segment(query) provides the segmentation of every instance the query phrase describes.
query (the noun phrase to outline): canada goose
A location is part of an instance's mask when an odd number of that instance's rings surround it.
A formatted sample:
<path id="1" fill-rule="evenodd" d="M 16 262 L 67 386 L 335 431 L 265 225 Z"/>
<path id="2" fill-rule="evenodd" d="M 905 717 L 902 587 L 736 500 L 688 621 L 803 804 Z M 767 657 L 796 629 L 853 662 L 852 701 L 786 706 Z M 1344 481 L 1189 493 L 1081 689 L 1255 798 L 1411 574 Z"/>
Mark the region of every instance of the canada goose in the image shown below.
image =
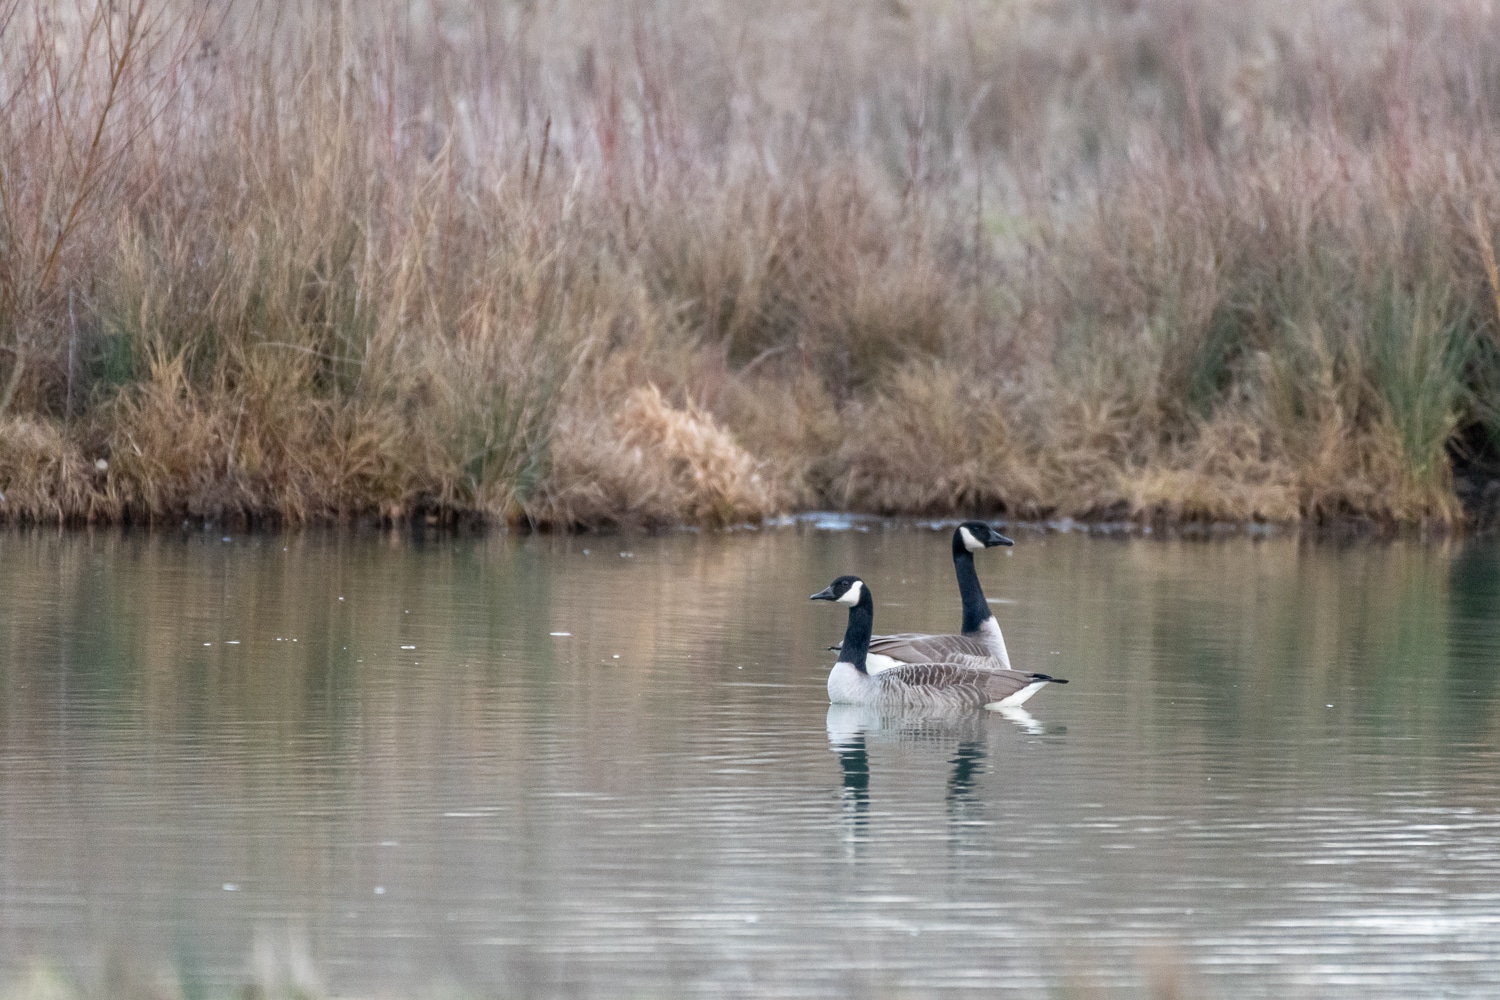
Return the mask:
<path id="1" fill-rule="evenodd" d="M 979 520 L 959 524 L 952 534 L 952 553 L 963 609 L 961 633 L 936 635 L 913 633 L 873 636 L 867 656 L 868 672 L 876 673 L 907 663 L 946 662 L 988 669 L 1012 669 L 1003 636 L 985 598 L 974 564 L 974 553 L 988 547 L 1014 545 L 1012 540 Z"/>
<path id="2" fill-rule="evenodd" d="M 905 664 L 872 675 L 866 667 L 873 625 L 873 601 L 869 586 L 855 576 L 841 576 L 810 599 L 832 601 L 849 608 L 848 622 L 839 657 L 828 678 L 829 699 L 832 703 L 864 705 L 885 709 L 948 710 L 963 708 L 999 708 L 1022 703 L 1048 683 L 1068 683 L 1048 675 L 997 668 L 990 669 L 946 661 Z"/>

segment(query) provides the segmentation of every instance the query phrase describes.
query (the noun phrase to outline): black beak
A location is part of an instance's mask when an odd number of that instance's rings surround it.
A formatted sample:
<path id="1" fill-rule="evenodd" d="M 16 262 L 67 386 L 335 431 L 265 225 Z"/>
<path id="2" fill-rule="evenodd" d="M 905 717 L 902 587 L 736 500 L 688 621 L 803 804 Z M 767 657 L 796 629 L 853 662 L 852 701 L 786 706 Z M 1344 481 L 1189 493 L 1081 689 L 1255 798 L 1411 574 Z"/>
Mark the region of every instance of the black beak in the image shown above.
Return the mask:
<path id="1" fill-rule="evenodd" d="M 819 592 L 811 595 L 810 600 L 820 600 L 833 601 L 837 599 L 833 592 L 832 585 Z"/>
<path id="2" fill-rule="evenodd" d="M 986 544 L 986 547 L 1005 546 L 1012 546 L 1015 544 L 1012 539 L 997 532 L 991 531 L 991 536 L 989 540 Z"/>

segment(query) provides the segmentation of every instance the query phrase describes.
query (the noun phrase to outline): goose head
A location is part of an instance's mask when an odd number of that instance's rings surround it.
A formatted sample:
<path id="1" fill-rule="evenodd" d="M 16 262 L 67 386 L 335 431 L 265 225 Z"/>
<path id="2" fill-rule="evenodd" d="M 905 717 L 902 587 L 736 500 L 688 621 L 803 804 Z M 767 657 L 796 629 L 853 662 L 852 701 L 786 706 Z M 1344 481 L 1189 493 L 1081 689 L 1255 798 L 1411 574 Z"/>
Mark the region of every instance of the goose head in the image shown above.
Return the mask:
<path id="1" fill-rule="evenodd" d="M 837 577 L 826 589 L 812 595 L 809 599 L 832 601 L 850 608 L 863 603 L 872 605 L 868 588 L 860 578 L 850 575 Z"/>
<path id="2" fill-rule="evenodd" d="M 987 523 L 979 521 L 969 521 L 961 524 L 955 529 L 953 540 L 954 554 L 971 553 L 990 547 L 1015 545 L 1013 540 L 996 531 Z"/>

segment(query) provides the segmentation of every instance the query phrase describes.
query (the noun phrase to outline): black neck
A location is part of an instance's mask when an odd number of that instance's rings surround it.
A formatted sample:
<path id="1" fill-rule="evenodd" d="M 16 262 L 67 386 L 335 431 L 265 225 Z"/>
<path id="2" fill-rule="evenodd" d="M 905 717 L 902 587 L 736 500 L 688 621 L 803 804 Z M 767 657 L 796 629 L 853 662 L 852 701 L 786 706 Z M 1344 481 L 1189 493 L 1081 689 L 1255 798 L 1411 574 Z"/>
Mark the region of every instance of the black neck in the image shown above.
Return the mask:
<path id="1" fill-rule="evenodd" d="M 863 587 L 859 601 L 849 610 L 847 628 L 840 647 L 840 661 L 849 663 L 862 673 L 867 673 L 866 660 L 873 629 L 873 602 L 867 587 Z"/>
<path id="2" fill-rule="evenodd" d="M 963 616 L 961 630 L 966 635 L 978 632 L 982 624 L 992 616 L 975 569 L 973 554 L 963 547 L 961 541 L 955 539 L 954 564 L 962 601 Z"/>

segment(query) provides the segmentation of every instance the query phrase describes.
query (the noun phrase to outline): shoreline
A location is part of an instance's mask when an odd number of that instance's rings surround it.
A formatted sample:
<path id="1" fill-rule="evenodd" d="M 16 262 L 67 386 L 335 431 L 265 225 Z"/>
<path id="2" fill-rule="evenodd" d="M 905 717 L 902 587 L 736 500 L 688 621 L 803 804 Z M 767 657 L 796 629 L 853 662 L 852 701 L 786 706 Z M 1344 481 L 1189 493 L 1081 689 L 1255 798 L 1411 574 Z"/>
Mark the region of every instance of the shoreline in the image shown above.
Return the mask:
<path id="1" fill-rule="evenodd" d="M 691 405 L 674 409 L 654 386 L 633 394 L 616 422 L 617 435 L 565 468 L 547 467 L 528 498 L 508 490 L 499 504 L 468 501 L 435 483 L 394 498 L 360 494 L 304 480 L 299 487 L 315 497 L 338 496 L 341 509 L 331 509 L 327 502 L 288 506 L 285 496 L 215 473 L 139 482 L 140 467 L 126 462 L 124 473 L 102 452 L 91 458 L 61 425 L 14 419 L 0 422 L 0 531 L 30 526 L 160 528 L 220 525 L 239 531 L 280 531 L 310 528 L 506 530 L 566 534 L 714 529 L 815 524 L 823 521 L 941 523 L 976 517 L 1045 533 L 1085 532 L 1092 535 L 1189 538 L 1297 535 L 1337 538 L 1454 537 L 1491 534 L 1500 528 L 1500 477 L 1473 467 L 1452 478 L 1458 516 L 1413 520 L 1357 510 L 1284 519 L 1211 516 L 1186 496 L 1163 498 L 1159 490 L 1150 506 L 1134 507 L 1123 498 L 1068 514 L 1035 499 L 1029 511 L 1016 512 L 996 502 L 886 510 L 822 503 L 790 505 L 769 461 L 751 455 L 707 413 Z M 1207 488 L 1225 496 L 1246 490 L 1248 484 L 1222 479 Z"/>
<path id="2" fill-rule="evenodd" d="M 965 520 L 978 519 L 1019 537 L 1082 535 L 1090 538 L 1207 541 L 1291 539 L 1324 543 L 1386 543 L 1403 540 L 1434 542 L 1493 538 L 1500 534 L 1500 522 L 1465 527 L 1398 524 L 1353 517 L 1321 523 L 1219 522 L 1061 518 L 1017 519 L 999 513 L 889 514 L 821 509 L 773 515 L 762 520 L 709 526 L 685 521 L 649 524 L 613 523 L 602 526 L 559 528 L 493 520 L 475 512 L 420 512 L 395 518 L 371 516 L 286 523 L 273 516 L 260 518 L 191 516 L 176 519 L 96 521 L 19 521 L 0 518 L 0 535 L 18 535 L 41 531 L 76 533 L 115 532 L 155 535 L 190 534 L 252 536 L 299 535 L 407 535 L 472 536 L 632 537 L 703 533 L 732 534 L 782 530 L 826 532 L 917 531 L 946 532 Z"/>

